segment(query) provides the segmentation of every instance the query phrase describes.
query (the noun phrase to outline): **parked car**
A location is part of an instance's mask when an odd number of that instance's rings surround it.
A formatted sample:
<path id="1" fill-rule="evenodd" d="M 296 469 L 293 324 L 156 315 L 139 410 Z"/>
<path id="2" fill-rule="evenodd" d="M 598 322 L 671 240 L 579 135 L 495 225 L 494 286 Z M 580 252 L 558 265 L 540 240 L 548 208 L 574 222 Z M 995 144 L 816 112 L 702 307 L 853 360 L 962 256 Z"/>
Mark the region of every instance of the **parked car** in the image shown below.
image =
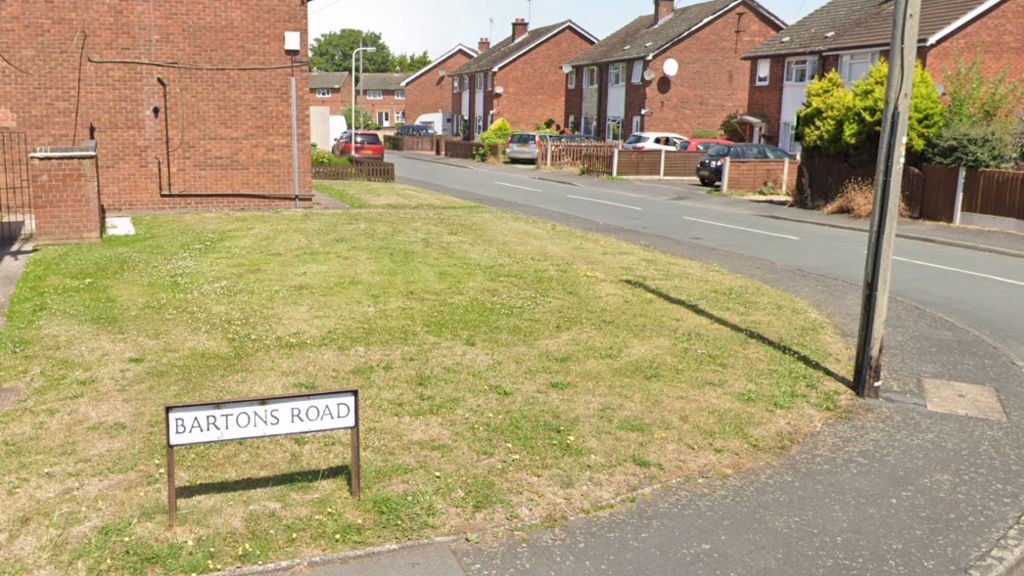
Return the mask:
<path id="1" fill-rule="evenodd" d="M 355 141 L 354 149 L 351 135 L 346 139 L 339 139 L 334 146 L 333 153 L 337 156 L 344 156 L 351 159 L 384 161 L 385 148 L 379 136 L 373 132 L 356 132 L 354 137 Z"/>
<path id="2" fill-rule="evenodd" d="M 534 132 L 517 132 L 510 135 L 507 147 L 506 155 L 511 162 L 524 161 L 537 162 L 545 147 L 556 141 L 559 137 L 553 134 Z"/>
<path id="3" fill-rule="evenodd" d="M 597 141 L 592 137 L 579 133 L 575 134 L 569 134 L 563 135 L 559 137 L 559 141 L 569 143 L 596 143 Z"/>
<path id="4" fill-rule="evenodd" d="M 699 162 L 696 173 L 701 183 L 706 186 L 712 186 L 722 180 L 722 171 L 725 158 L 736 159 L 796 159 L 793 155 L 775 146 L 760 144 L 722 144 L 714 146 Z"/>
<path id="5" fill-rule="evenodd" d="M 624 149 L 633 150 L 666 150 L 675 151 L 680 149 L 680 145 L 688 141 L 688 139 L 678 134 L 663 132 L 638 132 L 630 135 L 624 143 Z"/>
<path id="6" fill-rule="evenodd" d="M 400 136 L 431 136 L 435 135 L 434 129 L 430 126 L 415 124 L 406 124 L 401 126 L 397 129 L 396 134 Z"/>
<path id="7" fill-rule="evenodd" d="M 717 145 L 727 145 L 735 143 L 726 139 L 696 139 L 691 139 L 684 144 L 680 146 L 679 150 L 693 152 L 697 151 L 702 152 L 706 152 Z"/>

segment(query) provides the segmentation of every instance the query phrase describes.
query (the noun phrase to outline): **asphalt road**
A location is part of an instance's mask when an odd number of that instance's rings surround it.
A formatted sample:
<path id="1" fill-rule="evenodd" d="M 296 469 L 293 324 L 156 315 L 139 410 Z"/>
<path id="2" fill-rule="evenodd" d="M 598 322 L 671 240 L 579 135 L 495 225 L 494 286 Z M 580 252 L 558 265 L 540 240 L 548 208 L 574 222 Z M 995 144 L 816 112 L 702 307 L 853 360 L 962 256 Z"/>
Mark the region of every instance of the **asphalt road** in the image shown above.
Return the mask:
<path id="1" fill-rule="evenodd" d="M 579 179 L 583 186 L 572 186 L 544 179 L 545 175 L 527 167 L 488 166 L 467 168 L 393 155 L 401 179 L 456 193 L 468 193 L 502 202 L 528 206 L 648 234 L 652 234 L 772 262 L 853 284 L 862 282 L 868 236 L 861 232 L 771 218 L 772 211 L 745 201 L 711 197 L 699 186 L 683 182 L 661 184 Z M 965 325 L 992 340 L 1019 361 L 1024 360 L 1024 259 L 917 241 L 897 240 L 891 294 Z"/>

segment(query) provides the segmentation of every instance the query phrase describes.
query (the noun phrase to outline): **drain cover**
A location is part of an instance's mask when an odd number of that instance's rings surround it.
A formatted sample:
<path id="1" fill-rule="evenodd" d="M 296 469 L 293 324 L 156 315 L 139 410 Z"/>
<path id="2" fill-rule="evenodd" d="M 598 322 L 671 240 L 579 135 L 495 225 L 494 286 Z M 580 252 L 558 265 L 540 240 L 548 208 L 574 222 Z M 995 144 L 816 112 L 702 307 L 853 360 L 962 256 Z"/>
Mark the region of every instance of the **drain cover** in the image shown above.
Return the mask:
<path id="1" fill-rule="evenodd" d="M 996 390 L 989 386 L 939 380 L 922 379 L 922 384 L 928 409 L 937 412 L 1007 422 L 1007 417 Z"/>
<path id="2" fill-rule="evenodd" d="M 20 389 L 16 388 L 0 388 L 0 410 L 12 407 L 20 394 Z"/>

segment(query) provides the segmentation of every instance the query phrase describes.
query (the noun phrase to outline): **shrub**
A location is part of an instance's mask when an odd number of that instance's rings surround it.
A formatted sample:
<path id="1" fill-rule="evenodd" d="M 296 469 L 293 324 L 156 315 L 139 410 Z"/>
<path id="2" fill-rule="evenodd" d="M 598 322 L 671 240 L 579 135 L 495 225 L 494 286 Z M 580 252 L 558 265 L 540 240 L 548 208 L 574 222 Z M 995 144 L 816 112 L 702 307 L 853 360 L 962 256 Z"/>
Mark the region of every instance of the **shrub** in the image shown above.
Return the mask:
<path id="1" fill-rule="evenodd" d="M 691 134 L 691 138 L 698 139 L 715 139 L 721 137 L 721 133 L 719 130 L 705 129 L 698 129 Z"/>
<path id="2" fill-rule="evenodd" d="M 747 135 L 739 128 L 737 121 L 739 114 L 734 113 L 727 116 L 722 122 L 719 129 L 720 134 L 725 138 L 735 142 L 745 142 L 747 139 Z"/>
<path id="3" fill-rule="evenodd" d="M 867 179 L 855 178 L 845 182 L 841 188 L 839 196 L 822 209 L 826 214 L 848 214 L 856 218 L 869 218 L 873 212 L 874 196 L 874 182 Z M 905 202 L 905 198 L 901 198 L 899 210 L 900 215 L 906 217 L 909 213 L 909 208 Z"/>
<path id="4" fill-rule="evenodd" d="M 1020 151 L 1015 128 L 1004 123 L 988 124 L 958 124 L 945 126 L 936 137 L 930 152 L 930 157 L 933 162 L 943 165 L 981 169 L 994 169 L 1014 167 Z"/>
<path id="5" fill-rule="evenodd" d="M 346 158 L 336 157 L 329 151 L 314 149 L 311 154 L 312 164 L 315 166 L 338 165 L 343 165 L 350 164 Z"/>
<path id="6" fill-rule="evenodd" d="M 844 156 L 850 148 L 844 139 L 844 128 L 853 106 L 853 96 L 837 71 L 831 71 L 810 83 L 807 89 L 807 104 L 798 114 L 798 128 L 797 137 L 804 147 L 831 157 Z"/>

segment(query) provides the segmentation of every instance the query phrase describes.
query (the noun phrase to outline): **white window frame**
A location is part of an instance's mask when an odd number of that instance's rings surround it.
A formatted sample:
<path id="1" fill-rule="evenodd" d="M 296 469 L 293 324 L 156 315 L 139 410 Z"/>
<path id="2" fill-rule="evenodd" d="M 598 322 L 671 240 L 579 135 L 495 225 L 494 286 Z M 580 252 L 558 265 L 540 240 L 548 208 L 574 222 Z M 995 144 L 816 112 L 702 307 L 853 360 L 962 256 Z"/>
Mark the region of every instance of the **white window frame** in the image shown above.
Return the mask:
<path id="1" fill-rule="evenodd" d="M 633 62 L 631 76 L 631 81 L 633 85 L 638 85 L 643 83 L 643 60 L 637 60 Z"/>
<path id="2" fill-rule="evenodd" d="M 633 116 L 632 121 L 632 127 L 631 134 L 637 133 L 642 131 L 642 116 Z"/>
<path id="3" fill-rule="evenodd" d="M 390 111 L 377 111 L 377 124 L 382 127 L 391 127 L 391 115 Z"/>
<path id="4" fill-rule="evenodd" d="M 840 55 L 839 66 L 839 71 L 840 75 L 848 86 L 852 85 L 856 81 L 866 76 L 872 67 L 880 59 L 880 53 L 877 51 L 863 51 L 865 52 L 846 53 Z M 863 65 L 868 65 L 864 73 L 857 77 L 853 77 L 851 73 L 851 67 L 856 64 Z"/>
<path id="5" fill-rule="evenodd" d="M 785 66 L 785 85 L 805 85 L 809 83 L 816 77 L 818 61 L 816 57 L 799 57 L 795 58 L 787 58 Z M 799 72 L 803 72 L 804 80 L 796 80 Z"/>
<path id="6" fill-rule="evenodd" d="M 366 90 L 366 100 L 384 100 L 383 90 Z"/>
<path id="7" fill-rule="evenodd" d="M 333 94 L 333 90 L 329 88 L 317 88 L 316 91 L 316 96 L 319 98 L 330 98 Z"/>
<path id="8" fill-rule="evenodd" d="M 567 81 L 568 89 L 572 90 L 576 88 L 576 69 L 572 69 L 567 75 L 568 79 Z"/>
<path id="9" fill-rule="evenodd" d="M 474 87 L 476 92 L 484 92 L 484 73 L 478 73 L 475 77 L 475 83 Z"/>
<path id="10" fill-rule="evenodd" d="M 395 91 L 395 95 L 394 96 L 396 100 L 405 100 L 406 98 L 406 93 L 404 89 L 399 89 Z"/>
<path id="11" fill-rule="evenodd" d="M 397 111 L 395 114 L 395 121 L 396 125 L 399 124 L 405 124 L 405 112 L 403 111 Z"/>
<path id="12" fill-rule="evenodd" d="M 598 86 L 599 73 L 597 66 L 588 66 L 584 68 L 583 88 L 593 88 Z"/>
<path id="13" fill-rule="evenodd" d="M 575 128 L 575 115 L 571 113 L 568 117 L 568 120 L 566 128 L 571 132 L 573 132 Z"/>
<path id="14" fill-rule="evenodd" d="M 620 86 L 625 85 L 625 63 L 616 63 L 609 66 L 608 71 L 608 86 Z"/>
<path id="15" fill-rule="evenodd" d="M 755 66 L 755 86 L 767 86 L 770 84 L 771 64 L 771 58 L 758 59 Z"/>
<path id="16" fill-rule="evenodd" d="M 606 119 L 606 141 L 615 142 L 621 142 L 623 139 L 622 118 L 618 117 L 610 117 Z M 618 138 L 613 138 L 614 127 L 618 127 Z"/>
<path id="17" fill-rule="evenodd" d="M 486 90 L 489 91 L 493 90 L 494 82 L 494 77 L 493 72 L 488 72 L 486 76 Z"/>
<path id="18" fill-rule="evenodd" d="M 459 77 L 452 77 L 452 79 L 453 93 L 457 93 L 460 92 L 460 82 Z"/>

